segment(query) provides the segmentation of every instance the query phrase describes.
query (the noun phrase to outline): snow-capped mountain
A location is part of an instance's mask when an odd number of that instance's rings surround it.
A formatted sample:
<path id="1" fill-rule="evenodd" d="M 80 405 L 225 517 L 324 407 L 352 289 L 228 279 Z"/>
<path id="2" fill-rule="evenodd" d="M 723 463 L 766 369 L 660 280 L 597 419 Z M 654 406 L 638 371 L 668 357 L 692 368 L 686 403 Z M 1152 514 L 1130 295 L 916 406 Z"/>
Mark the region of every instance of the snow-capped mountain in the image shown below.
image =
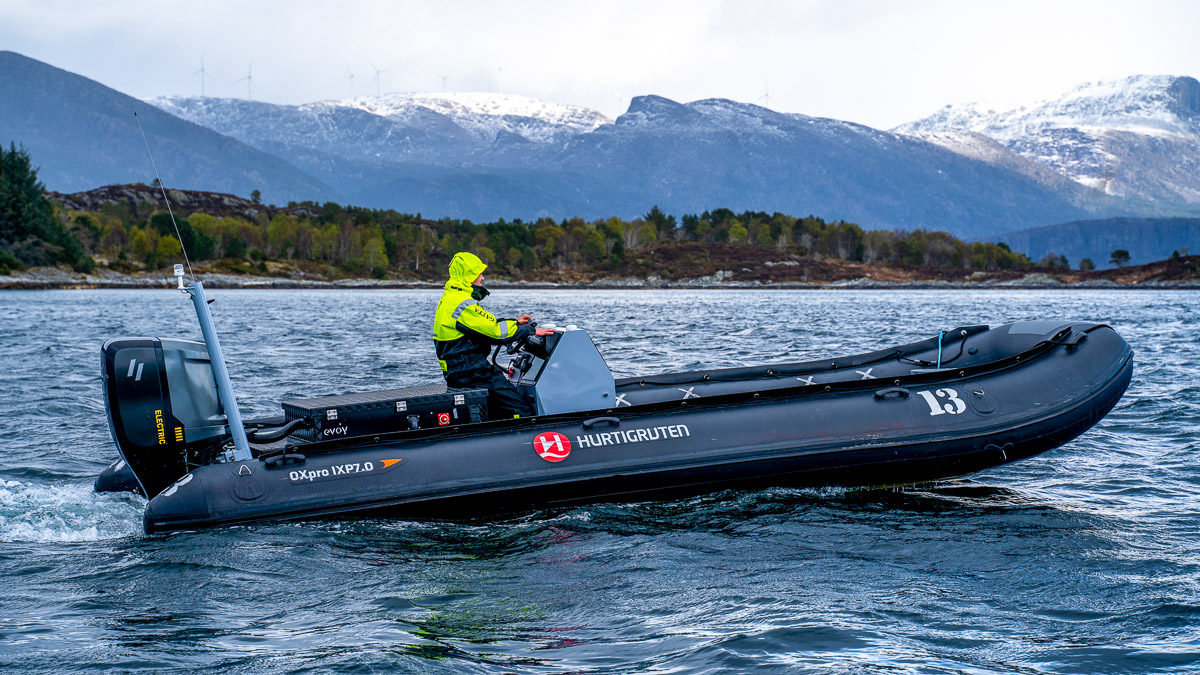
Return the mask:
<path id="1" fill-rule="evenodd" d="M 153 99 L 147 102 L 163 111 L 270 152 L 286 154 L 300 151 L 330 158 L 389 161 L 400 157 L 422 162 L 434 147 L 437 157 L 453 162 L 480 144 L 476 137 L 445 116 L 423 108 L 414 109 L 403 119 L 389 119 L 355 107 L 326 103 L 298 105 L 281 105 L 238 99 L 172 97 Z"/>
<path id="2" fill-rule="evenodd" d="M 1123 80 L 1083 83 L 1058 99 L 1000 112 L 978 103 L 947 106 L 928 118 L 898 127 L 898 131 L 932 131 L 948 129 L 967 129 L 980 132 L 1004 142 L 1017 140 L 1046 129 L 1071 127 L 1094 131 L 1109 130 L 1193 138 L 1200 137 L 1200 83 L 1189 77 L 1159 76 L 1133 76 Z"/>
<path id="3" fill-rule="evenodd" d="M 1098 210 L 1079 194 L 1092 192 L 1037 166 L 996 145 L 1022 166 L 964 158 L 908 136 L 840 121 L 774 111 L 721 98 L 682 103 L 656 96 L 639 96 L 616 121 L 584 108 L 547 103 L 521 96 L 480 93 L 424 93 L 287 106 L 241 100 L 180 97 L 153 99 L 159 108 L 279 156 L 335 187 L 355 204 L 479 219 L 530 215 L 637 215 L 656 203 L 672 211 L 699 211 L 716 206 L 834 214 L 875 227 L 948 229 L 967 236 L 1089 215 Z"/>
<path id="4" fill-rule="evenodd" d="M 911 137 L 840 121 L 772 111 L 759 106 L 716 98 L 684 104 L 656 96 L 639 96 L 615 122 L 585 108 L 548 103 L 521 96 L 480 93 L 424 93 L 286 106 L 232 99 L 162 98 L 151 101 L 163 110 L 270 152 L 336 187 L 354 203 L 478 219 L 530 215 L 637 215 L 656 203 L 673 211 L 699 211 L 716 206 L 833 214 L 878 227 L 934 227 L 975 234 L 1090 214 L 1077 200 L 1061 197 L 1087 190 L 1071 183 L 1068 189 L 1048 188 L 1034 173 L 967 159 Z M 992 182 L 991 190 L 980 190 L 981 179 Z M 987 207 L 964 207 L 971 202 L 987 202 Z"/>
<path id="5" fill-rule="evenodd" d="M 980 104 L 949 105 L 929 117 L 898 127 L 894 130 L 915 136 L 979 159 L 977 134 L 1081 184 L 1119 197 L 1140 199 L 1163 204 L 1200 205 L 1200 82 L 1190 77 L 1158 76 L 1134 76 L 1122 80 L 1085 83 L 1057 99 L 1001 112 Z"/>
<path id="6" fill-rule="evenodd" d="M 148 100 L 152 105 L 202 126 L 259 146 L 296 146 L 339 157 L 355 159 L 376 158 L 386 161 L 396 158 L 442 164 L 462 162 L 500 142 L 518 141 L 542 144 L 560 142 L 613 121 L 597 112 L 583 107 L 550 103 L 512 94 L 452 92 L 395 94 L 344 101 L 325 101 L 300 105 L 281 105 L 235 99 L 187 97 L 164 97 Z"/>
<path id="7" fill-rule="evenodd" d="M 514 94 L 471 92 L 428 93 L 389 93 L 380 97 L 331 102 L 326 104 L 355 108 L 397 121 L 407 121 L 421 109 L 439 113 L 449 118 L 462 127 L 490 141 L 502 132 L 515 134 L 531 141 L 552 142 L 564 132 L 574 133 L 592 130 L 613 121 L 598 112 L 584 107 L 546 102 Z"/>

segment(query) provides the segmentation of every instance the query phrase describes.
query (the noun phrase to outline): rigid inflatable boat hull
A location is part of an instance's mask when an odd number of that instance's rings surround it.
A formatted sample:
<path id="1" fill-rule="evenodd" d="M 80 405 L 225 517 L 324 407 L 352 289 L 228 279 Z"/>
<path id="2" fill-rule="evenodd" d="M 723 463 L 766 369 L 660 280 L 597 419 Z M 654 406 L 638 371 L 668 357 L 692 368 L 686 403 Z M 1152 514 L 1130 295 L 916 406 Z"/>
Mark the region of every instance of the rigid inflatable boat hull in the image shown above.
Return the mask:
<path id="1" fill-rule="evenodd" d="M 1131 380 L 1133 355 L 1126 342 L 1108 327 L 1079 323 L 1021 354 L 957 370 L 902 375 L 885 381 L 867 380 L 767 389 L 762 392 L 647 404 L 631 407 L 452 428 L 441 432 L 412 432 L 309 447 L 303 460 L 283 457 L 199 466 L 148 502 L 144 523 L 148 533 L 269 519 L 301 518 L 355 512 L 410 513 L 420 515 L 485 515 L 512 508 L 606 500 L 636 500 L 728 487 L 797 486 L 888 486 L 920 483 L 960 476 L 1030 456 L 1061 445 L 1087 430 L 1116 404 Z"/>

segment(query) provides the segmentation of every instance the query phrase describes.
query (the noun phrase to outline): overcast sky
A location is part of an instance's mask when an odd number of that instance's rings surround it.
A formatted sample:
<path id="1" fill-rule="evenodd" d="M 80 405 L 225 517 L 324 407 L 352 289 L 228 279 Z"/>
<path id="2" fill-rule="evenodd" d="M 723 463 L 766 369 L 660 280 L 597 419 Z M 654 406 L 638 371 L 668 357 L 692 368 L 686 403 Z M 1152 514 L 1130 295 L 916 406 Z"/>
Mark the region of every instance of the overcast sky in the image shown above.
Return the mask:
<path id="1" fill-rule="evenodd" d="M 776 2 L 753 0 L 623 1 L 470 1 L 298 0 L 274 1 L 0 0 L 0 49 L 11 50 L 88 77 L 135 97 L 201 93 L 201 57 L 207 74 L 203 89 L 208 96 L 247 97 L 247 72 L 253 73 L 254 99 L 287 104 L 369 95 L 379 91 L 441 91 L 470 91 L 501 91 L 589 107 L 616 118 L 635 95 L 655 94 L 684 102 L 714 97 L 766 104 L 774 110 L 840 118 L 884 129 L 925 116 L 949 102 L 984 101 L 1006 108 L 1060 95 L 1081 82 L 1140 74 L 1200 75 L 1200 3 L 1187 0 L 1091 1 L 928 1 L 819 0 Z"/>

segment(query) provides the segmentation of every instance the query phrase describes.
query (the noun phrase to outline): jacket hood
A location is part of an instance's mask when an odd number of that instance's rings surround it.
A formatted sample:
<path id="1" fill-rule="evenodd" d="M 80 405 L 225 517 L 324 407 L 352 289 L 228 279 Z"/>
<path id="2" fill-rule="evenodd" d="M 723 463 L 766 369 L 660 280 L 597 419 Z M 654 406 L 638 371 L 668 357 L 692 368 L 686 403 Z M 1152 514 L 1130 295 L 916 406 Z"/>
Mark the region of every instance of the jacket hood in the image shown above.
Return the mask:
<path id="1" fill-rule="evenodd" d="M 471 252 L 460 252 L 455 254 L 449 265 L 449 272 L 450 282 L 469 288 L 474 280 L 489 266 Z"/>

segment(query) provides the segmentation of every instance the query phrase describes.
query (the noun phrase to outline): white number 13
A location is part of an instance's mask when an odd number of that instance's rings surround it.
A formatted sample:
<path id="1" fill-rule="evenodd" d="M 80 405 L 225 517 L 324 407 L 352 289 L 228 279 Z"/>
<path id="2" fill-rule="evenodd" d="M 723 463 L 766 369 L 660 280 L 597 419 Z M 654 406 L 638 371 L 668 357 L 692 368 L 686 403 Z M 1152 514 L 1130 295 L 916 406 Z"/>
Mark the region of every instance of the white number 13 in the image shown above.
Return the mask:
<path id="1" fill-rule="evenodd" d="M 915 392 L 925 399 L 931 410 L 930 415 L 933 416 L 945 414 L 960 414 L 966 411 L 967 407 L 964 401 L 959 398 L 955 389 L 943 388 L 935 392 L 925 391 Z M 937 398 L 947 399 L 944 403 Z"/>

